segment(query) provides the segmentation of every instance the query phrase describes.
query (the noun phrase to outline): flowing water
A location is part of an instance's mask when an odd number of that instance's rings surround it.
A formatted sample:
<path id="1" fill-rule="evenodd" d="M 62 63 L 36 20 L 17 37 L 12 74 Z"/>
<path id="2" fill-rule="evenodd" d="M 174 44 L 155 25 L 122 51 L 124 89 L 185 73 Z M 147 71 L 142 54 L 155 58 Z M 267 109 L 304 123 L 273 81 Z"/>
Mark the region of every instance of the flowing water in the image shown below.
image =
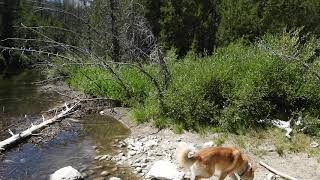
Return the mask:
<path id="1" fill-rule="evenodd" d="M 102 178 L 99 174 L 106 169 L 111 174 L 106 179 L 111 176 L 116 176 L 125 179 L 137 179 L 131 174 L 129 169 L 118 167 L 114 162 L 108 161 L 98 161 L 94 160 L 95 156 L 101 154 L 113 154 L 119 150 L 113 145 L 118 141 L 128 136 L 129 131 L 119 122 L 112 118 L 98 115 L 89 115 L 82 118 L 80 123 L 73 123 L 72 127 L 59 133 L 55 138 L 46 143 L 36 145 L 26 142 L 5 152 L 0 161 L 0 180 L 15 179 L 48 179 L 49 175 L 58 169 L 70 165 L 88 175 L 87 179 Z M 62 102 L 58 94 L 52 93 L 42 93 L 38 91 L 36 86 L 31 83 L 37 80 L 41 80 L 41 76 L 37 72 L 29 71 L 24 71 L 17 74 L 8 73 L 5 75 L 0 75 L 0 137 L 2 141 L 6 136 L 7 127 L 14 129 L 22 121 L 32 121 L 32 115 L 38 115 L 43 111 L 50 109 L 55 105 Z"/>

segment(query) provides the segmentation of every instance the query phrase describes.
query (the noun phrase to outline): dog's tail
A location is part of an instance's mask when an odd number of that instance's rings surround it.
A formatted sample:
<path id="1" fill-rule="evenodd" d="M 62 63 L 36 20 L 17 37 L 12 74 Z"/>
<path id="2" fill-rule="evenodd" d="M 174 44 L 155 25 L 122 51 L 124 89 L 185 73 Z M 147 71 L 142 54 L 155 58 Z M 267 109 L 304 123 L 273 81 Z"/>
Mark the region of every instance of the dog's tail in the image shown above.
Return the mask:
<path id="1" fill-rule="evenodd" d="M 191 167 L 196 160 L 195 149 L 191 147 L 189 147 L 185 144 L 181 145 L 178 147 L 176 153 L 176 157 L 177 161 L 180 166 L 185 168 L 188 169 Z"/>

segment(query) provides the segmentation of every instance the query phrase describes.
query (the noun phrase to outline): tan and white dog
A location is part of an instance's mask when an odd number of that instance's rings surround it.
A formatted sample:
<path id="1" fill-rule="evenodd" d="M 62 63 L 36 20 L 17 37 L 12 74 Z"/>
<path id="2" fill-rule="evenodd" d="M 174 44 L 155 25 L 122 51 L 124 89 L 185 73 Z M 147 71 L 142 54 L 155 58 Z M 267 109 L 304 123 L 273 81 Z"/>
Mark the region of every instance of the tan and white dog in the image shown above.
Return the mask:
<path id="1" fill-rule="evenodd" d="M 195 151 L 192 148 L 185 146 L 178 148 L 177 153 L 177 160 L 180 165 L 181 166 L 191 171 L 191 180 L 197 180 L 201 178 L 209 178 L 213 176 L 215 172 L 219 171 L 220 173 L 219 180 L 224 180 L 228 174 L 235 180 L 238 179 L 235 174 L 238 174 L 241 179 L 248 180 L 253 180 L 254 176 L 255 167 L 253 167 L 246 156 L 237 149 L 232 147 L 211 147 L 205 148 Z"/>

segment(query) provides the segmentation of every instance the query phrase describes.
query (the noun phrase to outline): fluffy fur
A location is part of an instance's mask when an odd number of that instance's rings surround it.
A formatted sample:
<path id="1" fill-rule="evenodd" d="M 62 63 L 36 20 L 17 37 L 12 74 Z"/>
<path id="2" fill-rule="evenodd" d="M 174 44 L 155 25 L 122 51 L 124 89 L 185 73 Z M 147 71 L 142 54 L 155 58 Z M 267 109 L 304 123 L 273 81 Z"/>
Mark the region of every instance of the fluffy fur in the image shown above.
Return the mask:
<path id="1" fill-rule="evenodd" d="M 231 147 L 213 147 L 205 148 L 195 151 L 191 148 L 186 146 L 182 146 L 177 149 L 176 157 L 179 164 L 183 167 L 191 171 L 191 180 L 197 180 L 201 178 L 210 178 L 216 171 L 220 171 L 219 180 L 224 180 L 227 175 L 230 175 L 233 179 L 237 180 L 236 174 L 241 175 L 241 179 L 248 180 L 253 180 L 255 168 L 249 162 L 246 156 L 243 155 L 238 149 Z"/>

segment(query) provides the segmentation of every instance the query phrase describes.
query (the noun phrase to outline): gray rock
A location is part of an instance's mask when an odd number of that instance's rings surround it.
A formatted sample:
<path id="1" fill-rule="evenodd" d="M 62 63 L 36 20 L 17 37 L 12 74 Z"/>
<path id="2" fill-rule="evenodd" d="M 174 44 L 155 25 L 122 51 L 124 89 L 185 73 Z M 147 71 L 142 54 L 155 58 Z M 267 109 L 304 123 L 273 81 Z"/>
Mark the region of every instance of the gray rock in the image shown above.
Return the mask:
<path id="1" fill-rule="evenodd" d="M 90 171 L 87 171 L 87 173 L 89 176 L 94 174 L 96 173 L 92 170 L 88 170 Z"/>
<path id="2" fill-rule="evenodd" d="M 81 174 L 83 178 L 87 178 L 89 175 L 86 173 L 81 173 Z"/>
<path id="3" fill-rule="evenodd" d="M 62 168 L 56 171 L 52 174 L 50 176 L 50 180 L 81 180 L 83 179 L 83 177 L 80 172 L 77 171 L 77 170 L 70 166 L 68 166 L 63 168 Z"/>
<path id="4" fill-rule="evenodd" d="M 20 163 L 25 163 L 26 161 L 25 157 L 24 159 L 23 157 L 21 160 L 20 158 Z"/>

